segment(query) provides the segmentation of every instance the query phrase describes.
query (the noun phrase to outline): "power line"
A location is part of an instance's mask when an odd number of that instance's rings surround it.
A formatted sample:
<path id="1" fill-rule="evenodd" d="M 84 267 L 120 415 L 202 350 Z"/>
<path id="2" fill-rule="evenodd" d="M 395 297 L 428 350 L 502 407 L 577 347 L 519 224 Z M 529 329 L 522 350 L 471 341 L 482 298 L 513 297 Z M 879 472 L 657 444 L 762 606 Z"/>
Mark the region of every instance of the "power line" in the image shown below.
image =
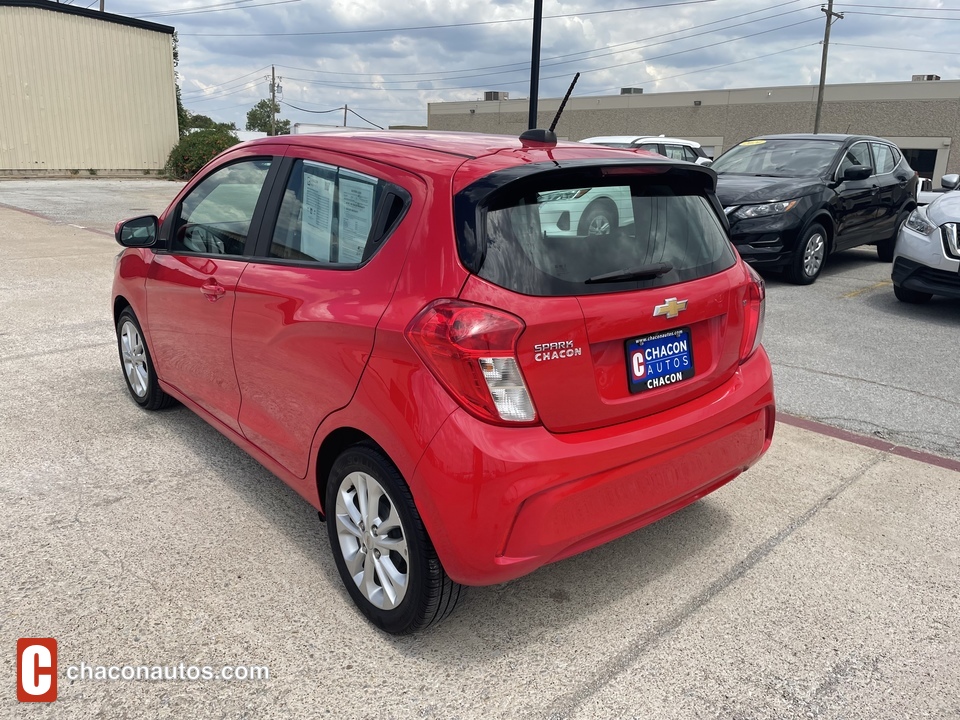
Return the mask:
<path id="1" fill-rule="evenodd" d="M 708 67 L 694 70 L 669 76 L 661 77 L 654 80 L 630 83 L 634 86 L 644 85 L 706 72 L 744 63 L 779 55 L 819 45 L 819 42 L 814 42 L 770 53 Z M 591 91 L 595 94 L 610 91 L 616 91 L 620 86 L 610 88 L 605 88 L 600 91 Z"/>
<path id="2" fill-rule="evenodd" d="M 200 10 L 194 10 L 160 13 L 155 13 L 144 15 L 132 16 L 141 19 L 203 14 L 236 10 L 242 10 L 259 7 L 299 2 L 302 0 L 271 0 L 273 1 L 251 5 L 241 5 L 216 9 Z"/>
<path id="3" fill-rule="evenodd" d="M 192 103 L 206 102 L 212 100 L 220 99 L 228 96 L 242 92 L 255 90 L 256 87 L 267 81 L 262 79 L 257 81 L 250 81 L 254 84 L 251 87 L 245 86 L 229 91 L 210 95 L 210 96 L 199 98 L 188 98 L 187 100 Z"/>
<path id="4" fill-rule="evenodd" d="M 212 85 L 200 90 L 195 90 L 184 92 L 184 95 L 206 95 L 211 88 L 219 88 L 222 90 L 233 89 L 226 86 L 228 86 L 235 82 L 260 73 L 269 68 L 271 66 L 265 66 L 256 70 L 223 82 L 218 85 Z"/>
<path id="5" fill-rule="evenodd" d="M 346 108 L 349 112 L 362 120 L 375 127 L 379 129 L 383 130 L 384 128 L 370 121 L 362 116 L 358 113 L 351 109 Z"/>
<path id="6" fill-rule="evenodd" d="M 692 38 L 780 17 L 818 7 L 819 3 L 765 17 L 668 40 L 659 40 L 666 35 L 676 34 L 706 27 L 760 12 L 764 12 L 774 8 L 766 8 L 666 33 L 662 33 L 644 38 L 607 46 L 603 48 L 560 55 L 544 59 L 542 66 L 549 67 L 639 50 Z M 415 77 L 429 75 L 435 77 L 406 80 L 383 80 L 357 81 L 374 83 L 387 82 L 397 83 L 408 82 L 422 82 L 426 80 L 434 80 L 438 81 L 493 76 L 515 72 L 526 72 L 529 67 L 529 62 L 497 65 L 477 68 L 471 70 L 483 70 L 514 67 L 499 73 L 490 73 L 466 75 L 451 75 L 455 73 L 461 73 L 465 70 L 439 71 L 452 77 L 437 77 L 436 72 L 412 73 L 357 73 L 316 70 L 279 65 L 284 68 L 328 75 L 367 76 L 384 77 L 396 75 Z M 579 59 L 559 62 L 552 61 L 578 55 L 587 56 Z M 635 47 L 605 52 L 599 52 L 628 45 Z M 657 40 L 647 45 L 636 45 L 649 40 Z M 792 0 L 791 4 L 803 0 Z"/>
<path id="7" fill-rule="evenodd" d="M 955 21 L 960 20 L 960 17 L 941 17 L 914 15 L 887 13 L 878 13 L 859 11 L 846 10 L 844 14 L 898 18 L 905 19 L 920 19 L 928 21 L 932 20 Z M 943 9 L 937 8 L 937 12 Z"/>
<path id="8" fill-rule="evenodd" d="M 904 48 L 880 46 L 845 43 L 833 42 L 833 46 L 839 46 L 870 49 L 905 52 L 912 52 L 930 54 L 934 54 L 951 55 L 955 56 L 960 55 L 960 52 L 943 51 L 933 50 L 926 50 L 914 48 Z"/>
<path id="9" fill-rule="evenodd" d="M 839 2 L 835 5 L 841 5 L 845 7 L 854 7 L 879 9 L 900 10 L 911 10 L 929 12 L 935 11 L 942 12 L 960 12 L 960 9 L 956 9 L 936 7 L 899 6 L 859 4 L 843 2 Z"/>
<path id="10" fill-rule="evenodd" d="M 299 107 L 283 100 L 279 100 L 280 103 L 287 106 L 300 111 L 305 112 L 316 114 L 324 114 L 341 111 L 344 109 L 343 106 L 327 110 L 311 110 Z"/>
<path id="11" fill-rule="evenodd" d="M 302 36 L 328 36 L 377 33 L 402 32 L 437 29 L 444 29 L 516 23 L 532 21 L 532 17 L 487 21 L 387 28 L 351 30 L 300 32 L 264 33 L 182 33 L 183 36 L 210 37 L 279 37 Z M 555 19 L 606 14 L 671 7 L 712 3 L 719 0 L 683 0 L 679 2 L 607 10 L 593 11 L 546 16 L 542 19 Z"/>
<path id="12" fill-rule="evenodd" d="M 719 41 L 695 47 L 623 63 L 619 63 L 596 68 L 581 70 L 581 74 L 594 73 L 641 63 L 645 63 L 663 59 L 743 40 L 817 21 L 818 17 L 785 25 L 734 38 Z M 288 80 L 326 87 L 353 90 L 423 91 L 419 88 L 382 88 L 342 84 L 304 78 L 288 77 Z M 489 73 L 448 78 L 446 80 L 461 80 L 476 77 L 486 77 L 507 74 L 509 73 Z M 431 88 L 428 90 L 447 90 L 474 89 L 476 86 L 447 86 L 445 87 Z M 524 80 L 511 81 L 502 79 L 499 84 L 513 85 L 522 84 Z M 568 76 L 564 74 L 542 77 L 541 80 L 554 79 Z M 387 82 L 398 83 L 423 82 L 425 80 L 410 80 L 408 81 L 384 81 L 381 85 Z"/>

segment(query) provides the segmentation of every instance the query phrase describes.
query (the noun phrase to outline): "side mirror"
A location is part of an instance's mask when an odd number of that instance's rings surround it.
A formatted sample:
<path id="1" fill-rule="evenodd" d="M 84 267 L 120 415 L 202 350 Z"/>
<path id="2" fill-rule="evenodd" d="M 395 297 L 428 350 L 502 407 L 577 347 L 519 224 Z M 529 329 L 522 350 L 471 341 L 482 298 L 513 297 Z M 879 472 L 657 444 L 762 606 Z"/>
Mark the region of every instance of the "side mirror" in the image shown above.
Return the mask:
<path id="1" fill-rule="evenodd" d="M 844 171 L 842 179 L 844 181 L 856 181 L 865 180 L 873 174 L 873 168 L 862 165 L 854 165 L 849 167 Z"/>
<path id="2" fill-rule="evenodd" d="M 115 228 L 115 239 L 122 247 L 149 247 L 154 245 L 157 239 L 159 222 L 157 216 L 149 215 L 118 222 Z"/>
<path id="3" fill-rule="evenodd" d="M 709 158 L 705 157 L 698 157 L 695 163 L 697 165 L 707 167 L 711 166 L 713 161 Z"/>
<path id="4" fill-rule="evenodd" d="M 941 177 L 941 186 L 947 190 L 955 190 L 960 184 L 960 175 L 956 174 L 948 174 Z"/>

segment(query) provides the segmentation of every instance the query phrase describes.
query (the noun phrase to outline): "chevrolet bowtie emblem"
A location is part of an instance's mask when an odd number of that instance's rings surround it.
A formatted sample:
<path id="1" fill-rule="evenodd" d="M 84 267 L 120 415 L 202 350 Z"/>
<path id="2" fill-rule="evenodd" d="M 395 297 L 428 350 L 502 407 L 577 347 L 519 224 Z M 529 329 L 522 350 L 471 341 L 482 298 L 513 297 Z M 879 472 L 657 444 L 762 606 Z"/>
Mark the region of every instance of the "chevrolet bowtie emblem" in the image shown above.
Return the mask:
<path id="1" fill-rule="evenodd" d="M 654 317 L 665 316 L 669 319 L 676 318 L 680 312 L 686 309 L 688 300 L 679 300 L 675 297 L 666 299 L 664 303 L 655 307 L 654 313 Z"/>

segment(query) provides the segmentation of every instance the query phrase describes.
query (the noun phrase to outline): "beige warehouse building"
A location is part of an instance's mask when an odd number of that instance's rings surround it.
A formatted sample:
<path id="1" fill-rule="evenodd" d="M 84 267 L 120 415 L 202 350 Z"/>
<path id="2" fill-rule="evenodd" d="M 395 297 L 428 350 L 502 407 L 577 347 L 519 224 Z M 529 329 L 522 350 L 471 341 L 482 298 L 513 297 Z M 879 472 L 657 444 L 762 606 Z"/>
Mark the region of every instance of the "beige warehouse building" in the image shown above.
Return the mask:
<path id="1" fill-rule="evenodd" d="M 176 90 L 172 50 L 174 28 L 48 1 L 0 0 L 0 176 L 143 173 L 161 170 L 178 138 Z"/>
<path id="2" fill-rule="evenodd" d="M 556 130 L 559 137 L 575 140 L 602 135 L 664 135 L 688 138 L 700 142 L 712 157 L 754 135 L 813 131 L 818 90 L 817 86 L 784 86 L 746 89 L 666 93 L 629 93 L 614 96 L 572 97 L 567 104 Z M 955 143 L 960 142 L 960 81 L 931 80 L 929 75 L 923 81 L 826 85 L 820 132 L 866 134 L 891 139 L 904 150 L 909 163 L 924 176 L 937 179 L 947 172 L 960 172 L 960 152 L 951 152 Z M 485 93 L 487 101 L 430 103 L 427 108 L 429 129 L 485 132 L 517 135 L 527 128 L 528 99 L 502 99 L 503 93 Z M 538 125 L 549 128 L 561 98 L 539 100 Z"/>

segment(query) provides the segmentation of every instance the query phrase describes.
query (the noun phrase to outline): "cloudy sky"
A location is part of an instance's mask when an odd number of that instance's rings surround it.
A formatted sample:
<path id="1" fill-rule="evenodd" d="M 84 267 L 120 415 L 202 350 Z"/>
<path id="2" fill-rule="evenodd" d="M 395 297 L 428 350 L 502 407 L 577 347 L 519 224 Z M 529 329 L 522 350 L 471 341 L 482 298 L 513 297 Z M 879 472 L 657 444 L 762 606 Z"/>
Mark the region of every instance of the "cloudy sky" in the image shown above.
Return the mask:
<path id="1" fill-rule="evenodd" d="M 349 125 L 425 125 L 427 102 L 479 99 L 485 90 L 508 91 L 511 98 L 529 97 L 533 0 L 169 0 L 106 0 L 106 11 L 175 26 L 180 44 L 179 74 L 184 104 L 191 111 L 244 127 L 246 111 L 269 94 L 270 65 L 282 79 L 282 116 L 296 122 L 342 124 L 344 104 L 350 108 Z M 543 0 L 540 98 L 562 96 L 576 71 L 582 73 L 574 95 L 616 94 L 621 86 L 642 86 L 645 93 L 774 85 L 808 85 L 818 83 L 824 20 L 820 2 L 759 0 Z M 835 1 L 835 10 L 846 16 L 832 26 L 828 82 L 902 81 L 916 73 L 939 74 L 945 79 L 960 78 L 960 46 L 954 40 L 960 27 L 960 1 L 896 0 Z"/>

